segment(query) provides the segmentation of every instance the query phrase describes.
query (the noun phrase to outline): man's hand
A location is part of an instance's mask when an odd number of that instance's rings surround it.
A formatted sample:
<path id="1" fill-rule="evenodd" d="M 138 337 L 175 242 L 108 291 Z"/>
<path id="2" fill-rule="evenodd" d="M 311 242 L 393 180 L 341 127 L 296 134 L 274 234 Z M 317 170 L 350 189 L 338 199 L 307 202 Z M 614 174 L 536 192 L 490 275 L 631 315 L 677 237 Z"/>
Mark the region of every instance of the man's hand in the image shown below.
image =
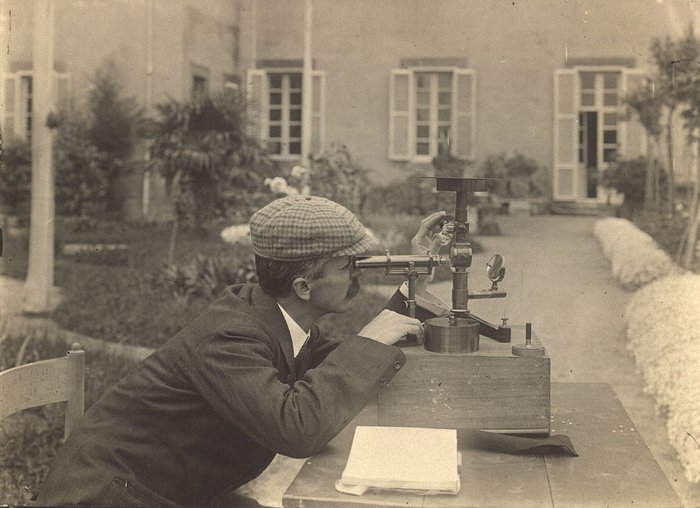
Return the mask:
<path id="1" fill-rule="evenodd" d="M 447 245 L 451 239 L 451 233 L 447 232 L 445 228 L 440 229 L 440 223 L 447 215 L 445 211 L 440 211 L 432 214 L 421 221 L 419 228 L 415 236 L 411 239 L 412 254 L 417 255 L 424 255 L 428 253 L 437 254 L 443 245 Z"/>
<path id="2" fill-rule="evenodd" d="M 440 211 L 434 213 L 422 220 L 419 228 L 416 234 L 411 241 L 412 254 L 417 255 L 425 255 L 429 252 L 432 254 L 438 254 L 441 248 L 450 243 L 452 235 L 450 231 L 447 231 L 447 227 L 440 228 L 440 224 L 447 215 L 445 211 Z M 418 278 L 417 290 L 419 294 L 423 292 L 428 284 L 432 281 L 434 270 L 431 274 L 422 276 Z"/>
<path id="3" fill-rule="evenodd" d="M 383 309 L 375 318 L 362 328 L 358 335 L 367 338 L 380 342 L 387 345 L 391 345 L 410 334 L 417 336 L 420 341 L 423 337 L 423 329 L 419 320 L 403 315 L 387 309 Z"/>

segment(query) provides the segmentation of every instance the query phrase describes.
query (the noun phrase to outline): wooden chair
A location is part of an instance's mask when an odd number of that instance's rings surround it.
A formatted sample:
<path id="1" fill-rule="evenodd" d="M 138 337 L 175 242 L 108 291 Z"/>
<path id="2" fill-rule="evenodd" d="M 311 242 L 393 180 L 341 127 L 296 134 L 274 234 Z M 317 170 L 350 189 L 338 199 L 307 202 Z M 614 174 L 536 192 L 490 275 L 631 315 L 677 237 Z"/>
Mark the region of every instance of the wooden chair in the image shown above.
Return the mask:
<path id="1" fill-rule="evenodd" d="M 5 370 L 0 373 L 0 421 L 8 416 L 25 409 L 53 403 L 67 401 L 65 416 L 64 438 L 67 438 L 84 411 L 85 355 L 79 344 L 74 343 L 65 357 L 34 362 Z"/>

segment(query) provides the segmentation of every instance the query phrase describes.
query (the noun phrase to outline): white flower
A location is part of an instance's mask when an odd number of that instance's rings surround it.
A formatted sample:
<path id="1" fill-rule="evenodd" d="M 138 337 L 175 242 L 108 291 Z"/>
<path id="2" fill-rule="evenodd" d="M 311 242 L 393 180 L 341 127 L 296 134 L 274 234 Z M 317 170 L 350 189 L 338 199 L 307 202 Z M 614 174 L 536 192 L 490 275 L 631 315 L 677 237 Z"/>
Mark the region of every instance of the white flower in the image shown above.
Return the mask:
<path id="1" fill-rule="evenodd" d="M 221 231 L 220 235 L 223 241 L 230 244 L 244 244 L 246 245 L 251 244 L 250 229 L 248 224 L 241 225 L 233 225 L 228 227 Z"/>
<path id="2" fill-rule="evenodd" d="M 287 179 L 278 176 L 271 179 L 266 179 L 266 185 L 268 185 L 273 193 L 280 194 L 285 194 L 288 186 Z"/>
<path id="3" fill-rule="evenodd" d="M 284 192 L 286 195 L 291 196 L 297 195 L 300 193 L 299 192 L 296 188 L 296 187 L 288 185 L 285 189 Z"/>
<path id="4" fill-rule="evenodd" d="M 299 179 L 301 179 L 308 174 L 308 170 L 304 167 L 300 165 L 295 165 L 292 169 L 290 173 L 291 177 Z"/>

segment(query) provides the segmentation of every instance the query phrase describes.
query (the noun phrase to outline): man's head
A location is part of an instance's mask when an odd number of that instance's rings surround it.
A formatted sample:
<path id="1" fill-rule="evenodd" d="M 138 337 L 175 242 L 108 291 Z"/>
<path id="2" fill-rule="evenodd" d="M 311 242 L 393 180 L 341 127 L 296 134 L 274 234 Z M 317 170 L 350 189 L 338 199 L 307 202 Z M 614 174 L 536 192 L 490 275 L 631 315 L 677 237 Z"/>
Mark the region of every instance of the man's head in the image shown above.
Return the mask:
<path id="1" fill-rule="evenodd" d="M 294 196 L 276 200 L 254 214 L 250 222 L 251 237 L 256 258 L 256 269 L 261 287 L 269 294 L 277 298 L 285 297 L 293 293 L 303 300 L 326 312 L 341 312 L 346 310 L 350 299 L 359 291 L 358 272 L 352 265 L 352 256 L 363 253 L 373 245 L 373 240 L 353 213 L 340 205 L 324 198 L 309 196 Z"/>

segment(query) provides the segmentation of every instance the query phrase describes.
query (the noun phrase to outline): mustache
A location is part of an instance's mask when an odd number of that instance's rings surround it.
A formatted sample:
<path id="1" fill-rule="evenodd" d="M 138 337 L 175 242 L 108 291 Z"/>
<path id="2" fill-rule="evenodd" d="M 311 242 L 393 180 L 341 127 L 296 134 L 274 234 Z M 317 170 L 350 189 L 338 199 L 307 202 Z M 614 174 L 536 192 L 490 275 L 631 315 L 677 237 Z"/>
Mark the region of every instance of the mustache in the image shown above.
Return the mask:
<path id="1" fill-rule="evenodd" d="M 353 298 L 355 296 L 359 293 L 360 287 L 360 283 L 358 278 L 354 278 L 351 280 L 351 284 L 346 293 L 346 298 L 349 299 Z"/>

